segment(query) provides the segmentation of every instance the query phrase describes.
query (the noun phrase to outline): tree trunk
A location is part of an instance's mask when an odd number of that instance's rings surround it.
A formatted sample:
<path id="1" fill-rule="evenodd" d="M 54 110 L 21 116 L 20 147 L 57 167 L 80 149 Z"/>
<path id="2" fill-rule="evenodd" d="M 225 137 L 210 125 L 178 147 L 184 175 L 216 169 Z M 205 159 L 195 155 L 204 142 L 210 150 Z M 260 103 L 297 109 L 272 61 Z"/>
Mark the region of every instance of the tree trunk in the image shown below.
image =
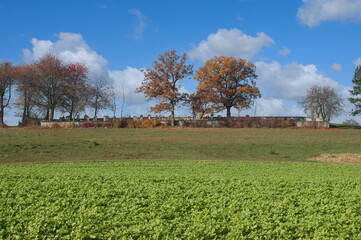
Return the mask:
<path id="1" fill-rule="evenodd" d="M 4 109 L 1 105 L 0 108 L 0 128 L 4 127 Z"/>
<path id="2" fill-rule="evenodd" d="M 0 97 L 0 127 L 3 127 L 4 125 L 4 109 L 3 104 L 4 100 L 3 98 L 5 97 L 1 96 Z"/>
<path id="3" fill-rule="evenodd" d="M 54 117 L 54 110 L 56 109 L 53 108 L 51 109 L 49 109 L 49 121 L 53 121 Z"/>
<path id="4" fill-rule="evenodd" d="M 231 106 L 226 106 L 227 112 L 227 117 L 231 117 Z"/>
<path id="5" fill-rule="evenodd" d="M 175 125 L 174 109 L 174 105 L 172 105 L 171 118 L 171 126 L 174 127 Z"/>
<path id="6" fill-rule="evenodd" d="M 25 95 L 24 100 L 24 105 L 22 117 L 22 124 L 25 124 L 26 120 L 26 117 L 27 113 L 26 115 L 27 111 L 27 98 Z"/>
<path id="7" fill-rule="evenodd" d="M 99 108 L 95 107 L 94 116 L 95 119 L 97 117 L 98 109 Z"/>
<path id="8" fill-rule="evenodd" d="M 46 115 L 45 119 L 49 120 L 49 114 L 50 116 L 49 112 L 49 108 L 47 106 Z"/>

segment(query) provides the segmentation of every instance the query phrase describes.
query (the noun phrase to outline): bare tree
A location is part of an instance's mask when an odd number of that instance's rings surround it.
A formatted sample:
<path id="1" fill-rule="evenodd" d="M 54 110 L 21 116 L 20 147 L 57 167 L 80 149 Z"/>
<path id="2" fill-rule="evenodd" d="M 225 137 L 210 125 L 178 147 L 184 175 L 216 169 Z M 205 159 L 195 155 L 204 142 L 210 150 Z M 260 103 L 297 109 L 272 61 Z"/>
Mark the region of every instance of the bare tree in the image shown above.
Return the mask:
<path id="1" fill-rule="evenodd" d="M 34 110 L 37 106 L 36 105 L 36 100 L 37 96 L 35 86 L 36 77 L 35 72 L 35 68 L 33 64 L 26 64 L 17 67 L 16 82 L 16 89 L 18 97 L 15 101 L 15 106 L 22 112 L 18 115 L 21 117 L 21 124 L 24 125 L 30 122 L 30 120 L 36 117 L 36 114 Z"/>
<path id="2" fill-rule="evenodd" d="M 12 85 L 14 81 L 14 68 L 10 62 L 7 62 L 0 64 L 0 127 L 4 126 L 4 120 L 5 108 L 9 107 L 11 96 Z"/>
<path id="3" fill-rule="evenodd" d="M 66 84 L 65 80 L 66 76 L 66 67 L 60 59 L 48 53 L 34 64 L 36 69 L 36 78 L 35 85 L 36 93 L 38 97 L 38 101 L 37 103 L 38 107 L 42 107 L 46 109 L 46 119 L 52 121 L 54 117 L 55 108 L 59 107 L 59 104 L 64 96 L 64 89 L 66 88 Z"/>
<path id="4" fill-rule="evenodd" d="M 64 96 L 61 100 L 60 105 L 63 112 L 68 112 L 72 121 L 75 117 L 75 116 L 84 111 L 89 99 L 90 91 L 90 87 L 87 81 L 88 76 L 87 75 L 88 71 L 84 64 L 78 63 L 73 63 L 66 66 L 66 72 L 64 88 Z"/>
<path id="5" fill-rule="evenodd" d="M 114 90 L 112 88 L 109 93 L 110 101 L 110 108 L 113 113 L 113 119 L 115 122 L 116 118 L 116 112 L 117 108 L 116 99 L 116 94 Z"/>
<path id="6" fill-rule="evenodd" d="M 125 104 L 125 91 L 124 84 L 122 84 L 122 99 L 121 114 L 121 120 L 123 117 L 124 110 Z"/>
<path id="7" fill-rule="evenodd" d="M 94 76 L 91 82 L 91 95 L 89 103 L 90 107 L 94 109 L 94 117 L 96 117 L 100 110 L 109 108 L 111 104 L 110 90 L 110 86 L 109 82 L 105 77 L 101 76 Z"/>
<path id="8" fill-rule="evenodd" d="M 322 119 L 324 121 L 329 122 L 333 116 L 337 116 L 341 113 L 343 109 L 342 105 L 342 101 L 341 97 L 337 94 L 335 90 L 329 86 L 321 86 L 315 85 L 307 90 L 307 94 L 299 100 L 299 104 L 304 108 L 305 112 L 311 116 L 314 120 L 317 117 Z"/>

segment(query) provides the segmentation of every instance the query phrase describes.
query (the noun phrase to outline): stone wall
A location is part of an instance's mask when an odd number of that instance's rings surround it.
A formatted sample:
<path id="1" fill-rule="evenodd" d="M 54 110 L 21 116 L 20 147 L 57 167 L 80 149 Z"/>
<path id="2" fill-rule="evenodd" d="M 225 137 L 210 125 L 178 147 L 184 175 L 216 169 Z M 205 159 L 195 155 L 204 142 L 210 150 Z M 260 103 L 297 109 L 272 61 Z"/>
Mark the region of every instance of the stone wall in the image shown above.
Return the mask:
<path id="1" fill-rule="evenodd" d="M 323 121 L 319 119 L 314 119 L 303 117 L 286 117 L 282 116 L 276 117 L 233 117 L 229 119 L 229 118 L 219 116 L 215 117 L 206 117 L 202 119 L 193 119 L 193 117 L 175 117 L 175 126 L 187 126 L 192 125 L 206 126 L 213 127 L 224 126 L 227 121 L 244 121 L 249 120 L 258 123 L 264 121 L 280 121 L 284 123 L 288 120 L 292 122 L 293 126 L 302 127 L 329 128 L 329 123 Z M 41 121 L 41 127 L 43 128 L 66 127 L 73 126 L 77 128 L 81 127 L 102 126 L 111 126 L 113 122 L 113 119 L 106 116 L 103 118 L 97 118 L 91 119 L 88 117 L 81 119 L 77 118 L 74 122 L 69 119 L 61 118 L 57 120 L 49 122 L 50 121 Z M 153 117 L 149 115 L 146 117 L 140 116 L 128 117 L 123 119 L 137 121 L 148 119 L 155 119 L 164 125 L 169 125 L 171 117 Z"/>

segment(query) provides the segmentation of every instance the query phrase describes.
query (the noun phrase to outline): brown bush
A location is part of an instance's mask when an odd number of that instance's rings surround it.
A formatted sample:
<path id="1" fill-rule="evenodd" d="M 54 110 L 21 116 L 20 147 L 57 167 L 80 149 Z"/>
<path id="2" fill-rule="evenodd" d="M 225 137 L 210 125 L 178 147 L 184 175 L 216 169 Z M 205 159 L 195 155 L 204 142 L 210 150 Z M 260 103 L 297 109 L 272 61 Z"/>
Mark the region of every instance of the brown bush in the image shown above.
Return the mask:
<path id="1" fill-rule="evenodd" d="M 259 126 L 263 128 L 269 128 L 271 127 L 271 123 L 270 119 L 266 118 L 261 118 L 259 122 Z"/>
<path id="2" fill-rule="evenodd" d="M 284 123 L 285 127 L 291 127 L 295 126 L 295 122 L 293 120 L 289 119 L 287 119 Z"/>
<path id="3" fill-rule="evenodd" d="M 126 127 L 129 128 L 153 128 L 161 126 L 160 122 L 155 119 L 145 119 L 143 120 L 137 120 L 139 121 L 130 120 L 126 121 Z"/>
<path id="4" fill-rule="evenodd" d="M 50 128 L 55 129 L 61 128 L 60 127 L 56 122 L 52 122 L 50 126 Z"/>
<path id="5" fill-rule="evenodd" d="M 86 122 L 81 126 L 84 128 L 93 128 L 97 125 L 93 122 Z"/>
<path id="6" fill-rule="evenodd" d="M 138 124 L 136 124 L 137 128 L 154 128 L 160 126 L 160 123 L 155 119 L 145 119 L 143 120 L 135 122 Z"/>

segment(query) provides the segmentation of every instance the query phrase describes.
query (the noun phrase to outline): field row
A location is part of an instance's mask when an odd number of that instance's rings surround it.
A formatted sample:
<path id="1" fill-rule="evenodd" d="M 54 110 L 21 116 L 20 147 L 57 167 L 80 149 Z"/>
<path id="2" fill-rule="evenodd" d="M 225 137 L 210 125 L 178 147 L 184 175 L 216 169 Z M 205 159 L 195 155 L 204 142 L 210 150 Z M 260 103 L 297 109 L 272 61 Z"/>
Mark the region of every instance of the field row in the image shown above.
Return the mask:
<path id="1" fill-rule="evenodd" d="M 151 239 L 168 238 L 198 239 L 223 238 L 305 238 L 361 238 L 361 188 L 360 179 L 361 166 L 314 163 L 210 162 L 174 162 L 118 162 L 38 164 L 0 165 L 0 239 L 33 239 L 37 238 L 74 239 L 100 239 L 133 238 Z"/>

